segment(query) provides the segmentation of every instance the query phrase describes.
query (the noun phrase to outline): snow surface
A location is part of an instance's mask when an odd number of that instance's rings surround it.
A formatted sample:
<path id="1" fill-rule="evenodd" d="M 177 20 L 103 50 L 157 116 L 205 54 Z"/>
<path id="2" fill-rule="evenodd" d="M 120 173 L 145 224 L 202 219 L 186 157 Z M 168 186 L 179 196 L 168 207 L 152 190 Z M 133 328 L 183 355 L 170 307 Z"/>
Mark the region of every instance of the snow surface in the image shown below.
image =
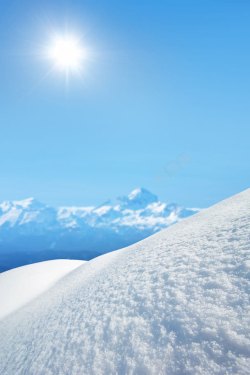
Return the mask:
<path id="1" fill-rule="evenodd" d="M 156 374 L 195 375 L 250 374 L 250 310 L 249 306 L 250 274 L 250 190 L 247 190 L 128 248 L 104 255 L 84 264 L 63 278 L 51 289 L 21 309 L 0 322 L 0 373 L 6 375 L 65 375 Z"/>
<path id="2" fill-rule="evenodd" d="M 0 314 L 0 319 L 17 310 L 44 292 L 57 282 L 61 278 L 84 263 L 84 261 L 74 260 L 53 260 L 51 261 L 47 261 L 21 267 L 4 272 L 0 274 L 0 299 L 1 303 Z"/>

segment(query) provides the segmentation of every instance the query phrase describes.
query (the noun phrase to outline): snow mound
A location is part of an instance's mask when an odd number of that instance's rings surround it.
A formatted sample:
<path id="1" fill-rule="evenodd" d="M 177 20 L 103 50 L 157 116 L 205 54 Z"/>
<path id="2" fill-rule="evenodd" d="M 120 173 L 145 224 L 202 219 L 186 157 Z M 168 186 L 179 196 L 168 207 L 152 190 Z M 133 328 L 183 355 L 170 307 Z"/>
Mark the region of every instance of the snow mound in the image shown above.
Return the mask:
<path id="1" fill-rule="evenodd" d="M 84 261 L 74 260 L 52 260 L 29 265 L 10 270 L 0 274 L 0 297 L 1 301 L 0 318 L 1 319 L 23 306 L 44 292 L 57 282 L 61 278 L 74 269 L 85 263 Z"/>
<path id="2" fill-rule="evenodd" d="M 249 249 L 250 219 L 250 190 L 247 190 L 128 248 L 105 255 L 88 262 L 70 273 L 44 294 L 0 323 L 0 373 L 7 375 L 39 375 L 68 374 L 72 375 L 149 374 L 157 375 L 164 374 L 187 375 L 202 374 L 250 374 L 250 322 L 249 305 L 250 275 Z"/>

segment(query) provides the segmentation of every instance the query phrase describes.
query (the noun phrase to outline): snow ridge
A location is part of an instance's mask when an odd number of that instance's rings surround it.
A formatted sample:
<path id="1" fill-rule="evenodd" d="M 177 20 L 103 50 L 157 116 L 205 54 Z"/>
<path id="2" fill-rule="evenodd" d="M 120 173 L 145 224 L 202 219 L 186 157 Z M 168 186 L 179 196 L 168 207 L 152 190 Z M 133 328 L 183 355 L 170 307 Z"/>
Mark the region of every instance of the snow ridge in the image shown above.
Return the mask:
<path id="1" fill-rule="evenodd" d="M 249 308 L 250 272 L 249 249 L 250 217 L 250 190 L 247 190 L 130 247 L 96 258 L 73 271 L 42 296 L 0 323 L 0 373 L 7 375 L 96 374 L 128 374 L 177 375 L 250 374 L 250 319 Z"/>

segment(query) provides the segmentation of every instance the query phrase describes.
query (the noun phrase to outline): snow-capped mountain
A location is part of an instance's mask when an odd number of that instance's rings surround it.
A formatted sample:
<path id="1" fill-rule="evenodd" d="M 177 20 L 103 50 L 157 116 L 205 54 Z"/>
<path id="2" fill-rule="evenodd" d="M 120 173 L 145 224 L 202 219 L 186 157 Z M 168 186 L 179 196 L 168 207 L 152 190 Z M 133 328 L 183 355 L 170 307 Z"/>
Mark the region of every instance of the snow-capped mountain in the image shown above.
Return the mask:
<path id="1" fill-rule="evenodd" d="M 130 247 L 104 255 L 85 263 L 68 274 L 55 285 L 20 309 L 18 304 L 14 312 L 0 321 L 0 373 L 6 375 L 50 375 L 54 374 L 122 375 L 128 374 L 173 375 L 236 375 L 249 375 L 250 363 L 250 318 L 249 311 L 250 269 L 249 246 L 250 220 L 250 189 L 199 213 Z M 15 276 L 17 270 L 9 271 Z M 13 301 L 16 293 L 13 288 Z"/>
<path id="2" fill-rule="evenodd" d="M 114 203 L 107 202 L 97 207 L 66 207 L 54 208 L 44 204 L 32 198 L 19 201 L 3 202 L 0 206 L 0 271 L 26 264 L 50 259 L 63 258 L 88 260 L 100 254 L 126 246 L 143 239 L 180 220 L 197 212 L 199 209 L 187 209 L 174 204 L 168 204 L 159 201 L 156 195 L 143 188 L 133 190 L 128 196 L 118 198 Z"/>

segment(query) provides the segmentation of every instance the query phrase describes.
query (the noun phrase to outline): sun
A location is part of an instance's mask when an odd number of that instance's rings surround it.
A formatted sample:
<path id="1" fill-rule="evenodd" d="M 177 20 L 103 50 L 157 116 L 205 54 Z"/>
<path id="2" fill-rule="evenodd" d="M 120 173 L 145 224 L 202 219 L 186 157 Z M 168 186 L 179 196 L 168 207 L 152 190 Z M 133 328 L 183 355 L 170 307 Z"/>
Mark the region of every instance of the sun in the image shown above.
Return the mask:
<path id="1" fill-rule="evenodd" d="M 83 66 L 84 61 L 87 59 L 87 50 L 82 44 L 80 39 L 73 35 L 65 34 L 67 35 L 56 36 L 51 40 L 47 49 L 47 56 L 52 62 L 55 68 L 67 73 L 79 71 Z"/>

